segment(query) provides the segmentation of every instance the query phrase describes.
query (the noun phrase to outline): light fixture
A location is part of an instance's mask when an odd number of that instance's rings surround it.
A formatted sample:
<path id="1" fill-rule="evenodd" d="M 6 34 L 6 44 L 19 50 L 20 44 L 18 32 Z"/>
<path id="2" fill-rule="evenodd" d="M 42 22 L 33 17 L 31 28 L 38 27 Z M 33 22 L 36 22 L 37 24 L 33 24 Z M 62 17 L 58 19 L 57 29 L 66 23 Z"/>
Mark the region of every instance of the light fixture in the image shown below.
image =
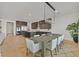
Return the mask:
<path id="1" fill-rule="evenodd" d="M 46 16 L 45 10 L 46 12 L 45 7 L 46 7 L 44 3 L 44 21 Z"/>
<path id="2" fill-rule="evenodd" d="M 48 2 L 44 2 L 54 11 L 57 10 Z"/>

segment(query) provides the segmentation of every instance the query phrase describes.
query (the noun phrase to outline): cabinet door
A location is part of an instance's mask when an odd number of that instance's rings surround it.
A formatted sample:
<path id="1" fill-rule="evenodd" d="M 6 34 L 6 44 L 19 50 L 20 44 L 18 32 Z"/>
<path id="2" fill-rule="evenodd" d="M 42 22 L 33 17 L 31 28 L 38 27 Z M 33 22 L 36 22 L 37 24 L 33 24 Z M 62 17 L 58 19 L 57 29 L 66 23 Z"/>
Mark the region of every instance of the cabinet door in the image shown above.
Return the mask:
<path id="1" fill-rule="evenodd" d="M 38 22 L 35 22 L 30 25 L 32 25 L 32 29 L 37 29 L 38 27 Z"/>
<path id="2" fill-rule="evenodd" d="M 44 23 L 40 25 L 40 29 L 51 29 L 51 24 L 47 23 Z"/>

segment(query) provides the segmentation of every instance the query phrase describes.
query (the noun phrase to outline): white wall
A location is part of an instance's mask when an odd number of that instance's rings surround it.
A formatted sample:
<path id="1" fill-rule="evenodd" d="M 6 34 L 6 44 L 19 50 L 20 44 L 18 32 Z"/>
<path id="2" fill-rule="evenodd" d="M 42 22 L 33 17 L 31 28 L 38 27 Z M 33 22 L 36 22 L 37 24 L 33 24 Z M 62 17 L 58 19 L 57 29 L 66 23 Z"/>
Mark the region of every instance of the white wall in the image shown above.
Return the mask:
<path id="1" fill-rule="evenodd" d="M 1 2 L 3 3 L 0 3 L 0 19 L 2 19 L 7 20 L 5 19 L 14 20 L 21 20 L 29 22 L 28 23 L 28 27 L 29 27 L 31 31 L 37 31 L 41 29 L 37 29 L 35 30 L 31 29 L 31 23 L 34 22 L 41 20 L 44 20 L 44 5 L 45 7 L 45 19 L 50 18 L 48 17 L 53 18 L 53 11 L 49 6 L 44 3 L 40 2 L 34 3 L 36 2 L 32 3 L 34 2 L 30 2 L 26 3 L 27 2 L 23 3 L 22 2 L 20 3 L 14 3 L 10 2 L 12 3 L 6 2 L 8 3 L 5 2 L 6 3 Z M 40 31 L 50 31 L 47 29 L 43 29 Z"/>
<path id="2" fill-rule="evenodd" d="M 7 25 L 6 27 L 7 22 L 13 22 L 14 24 L 14 35 L 16 35 L 16 21 L 10 20 L 8 20 L 0 19 L 2 23 L 1 26 L 2 24 L 2 29 L 1 30 L 5 35 L 6 37 L 6 29 Z"/>
<path id="3" fill-rule="evenodd" d="M 43 3 L 41 3 L 42 7 L 41 5 L 40 11 L 38 11 L 37 15 L 40 17 L 42 18 L 36 19 L 32 20 L 34 21 L 29 21 L 30 32 L 31 31 L 42 31 L 51 32 L 52 26 L 51 29 L 47 30 L 49 29 L 38 29 L 40 28 L 36 29 L 31 29 L 31 23 L 40 21 L 41 20 L 45 20 L 49 18 L 52 18 L 52 23 L 54 19 L 54 12 L 47 4 Z M 39 12 L 41 12 L 41 15 L 39 16 Z M 37 10 L 36 9 L 36 11 L 37 11 Z M 44 16 L 44 14 L 45 14 L 45 15 Z"/>
<path id="4" fill-rule="evenodd" d="M 0 19 L 8 19 L 13 20 L 17 19 L 18 20 L 22 20 L 31 21 L 31 22 L 35 20 L 39 20 L 44 18 L 43 11 L 44 8 L 43 7 L 44 5 L 43 4 L 45 3 L 37 2 L 38 3 L 34 2 L 35 3 L 31 2 L 26 3 L 28 2 L 9 2 L 11 3 L 7 2 L 0 2 Z"/>
<path id="5" fill-rule="evenodd" d="M 69 33 L 66 29 L 67 25 L 73 23 L 73 22 L 77 22 L 78 18 L 79 19 L 78 15 L 79 17 L 79 13 L 72 13 L 70 14 L 62 15 L 58 17 L 56 17 L 55 23 L 53 27 L 52 32 L 57 33 L 64 34 L 65 35 L 65 39 L 70 40 L 72 40 L 72 38 Z"/>
<path id="6" fill-rule="evenodd" d="M 9 22 L 11 20 L 12 22 L 12 19 L 14 23 L 15 21 L 13 20 L 19 20 L 28 21 L 28 27 L 29 27 L 31 31 L 37 31 L 41 29 L 37 29 L 35 30 L 31 29 L 31 23 L 36 21 L 43 20 L 44 20 L 44 4 L 45 4 L 45 12 L 46 16 L 45 14 L 45 19 L 49 18 L 49 17 L 53 19 L 54 17 L 54 13 L 51 8 L 47 5 L 45 3 L 0 3 L 0 19 L 2 19 L 3 21 L 2 25 L 3 23 L 3 30 L 2 28 L 3 32 L 6 32 L 5 27 L 6 29 L 6 22 L 8 21 L 4 21 L 4 20 L 9 19 Z M 76 22 L 78 19 L 79 13 L 78 12 L 74 13 L 76 12 L 72 13 L 66 14 L 65 15 L 61 15 L 57 14 L 59 16 L 57 16 L 54 24 L 53 24 L 52 25 L 52 29 L 51 30 L 45 29 L 47 30 L 43 29 L 40 31 L 50 31 L 54 33 L 58 33 L 63 34 L 65 35 L 65 39 L 71 39 L 72 41 L 72 39 L 69 33 L 66 29 L 67 25 L 73 22 Z M 62 11 L 60 7 L 62 6 L 59 7 L 61 11 Z M 15 30 L 14 32 L 16 32 Z M 53 23 L 53 20 L 52 22 Z"/>

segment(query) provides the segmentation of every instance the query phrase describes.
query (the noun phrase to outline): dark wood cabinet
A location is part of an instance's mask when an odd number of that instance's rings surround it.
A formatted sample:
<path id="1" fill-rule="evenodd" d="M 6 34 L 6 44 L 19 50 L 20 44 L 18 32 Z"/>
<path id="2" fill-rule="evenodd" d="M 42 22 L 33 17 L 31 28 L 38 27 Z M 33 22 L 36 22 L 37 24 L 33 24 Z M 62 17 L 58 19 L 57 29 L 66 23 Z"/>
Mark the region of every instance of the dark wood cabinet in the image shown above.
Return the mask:
<path id="1" fill-rule="evenodd" d="M 32 29 L 37 29 L 39 25 L 40 30 L 41 29 L 51 29 L 51 24 L 47 22 L 44 21 L 46 20 L 40 20 L 42 21 L 32 23 Z"/>
<path id="2" fill-rule="evenodd" d="M 51 24 L 47 23 L 42 23 L 44 24 L 40 24 L 40 29 L 51 29 Z"/>
<path id="3" fill-rule="evenodd" d="M 27 22 L 20 21 L 16 21 L 16 26 L 27 26 Z"/>
<path id="4" fill-rule="evenodd" d="M 21 21 L 16 21 L 16 33 L 17 35 L 21 35 L 22 33 L 22 31 L 26 31 L 27 30 L 26 26 L 27 28 L 27 22 Z"/>
<path id="5" fill-rule="evenodd" d="M 33 29 L 37 29 L 38 27 L 38 22 L 35 22 L 31 24 L 32 28 Z"/>
<path id="6" fill-rule="evenodd" d="M 46 22 L 44 21 L 46 20 L 41 20 L 43 21 L 39 21 L 39 28 L 42 29 L 50 29 L 51 28 L 51 24 Z"/>

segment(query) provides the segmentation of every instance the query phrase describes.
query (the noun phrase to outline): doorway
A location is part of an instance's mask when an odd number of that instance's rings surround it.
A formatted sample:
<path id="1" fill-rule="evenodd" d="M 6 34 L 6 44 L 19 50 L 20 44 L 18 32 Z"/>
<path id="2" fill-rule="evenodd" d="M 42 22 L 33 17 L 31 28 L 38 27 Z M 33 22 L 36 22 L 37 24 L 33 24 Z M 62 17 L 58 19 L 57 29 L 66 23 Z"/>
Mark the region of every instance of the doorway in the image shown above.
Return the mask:
<path id="1" fill-rule="evenodd" d="M 6 32 L 7 36 L 10 35 L 14 35 L 14 23 L 12 22 L 7 22 L 6 28 Z"/>

